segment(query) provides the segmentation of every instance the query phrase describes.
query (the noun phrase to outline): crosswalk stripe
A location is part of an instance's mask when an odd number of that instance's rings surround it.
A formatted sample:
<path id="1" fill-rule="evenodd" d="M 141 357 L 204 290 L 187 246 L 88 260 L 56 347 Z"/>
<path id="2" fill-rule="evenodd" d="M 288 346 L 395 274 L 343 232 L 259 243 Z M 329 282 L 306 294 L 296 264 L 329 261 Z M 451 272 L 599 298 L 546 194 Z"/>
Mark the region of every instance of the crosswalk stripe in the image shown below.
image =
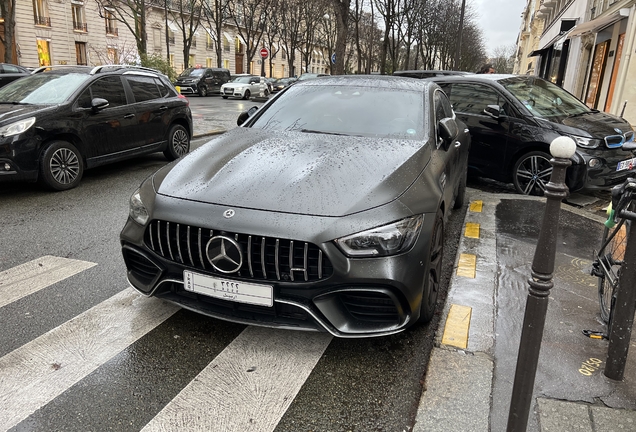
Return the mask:
<path id="1" fill-rule="evenodd" d="M 52 256 L 44 256 L 37 259 L 1 272 L 0 273 L 0 308 L 67 278 L 83 271 L 96 265 L 96 263 Z"/>
<path id="2" fill-rule="evenodd" d="M 201 431 L 214 432 L 245 431 L 258 432 L 273 431 L 333 338 L 329 334 L 297 332 L 248 327 L 229 345 L 151 421 L 143 428 L 142 432 L 169 431 Z"/>
<path id="3" fill-rule="evenodd" d="M 126 289 L 65 323 L 6 355 L 0 359 L 0 423 L 0 430 L 8 430 L 62 393 L 179 310 L 177 306 L 155 299 L 147 299 L 130 289 Z"/>

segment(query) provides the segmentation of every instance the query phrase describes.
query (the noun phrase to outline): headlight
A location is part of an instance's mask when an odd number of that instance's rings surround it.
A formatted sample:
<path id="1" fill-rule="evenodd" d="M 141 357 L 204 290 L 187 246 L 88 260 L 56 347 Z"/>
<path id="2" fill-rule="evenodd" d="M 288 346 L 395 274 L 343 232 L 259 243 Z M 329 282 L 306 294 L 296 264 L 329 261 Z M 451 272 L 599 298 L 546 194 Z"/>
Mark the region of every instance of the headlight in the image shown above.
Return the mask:
<path id="1" fill-rule="evenodd" d="M 603 143 L 603 141 L 599 139 L 582 137 L 573 135 L 570 137 L 573 138 L 578 146 L 584 148 L 596 148 Z"/>
<path id="2" fill-rule="evenodd" d="M 22 133 L 29 129 L 35 123 L 36 119 L 35 116 L 27 119 L 21 120 L 0 128 L 0 136 L 7 137 L 17 135 Z"/>
<path id="3" fill-rule="evenodd" d="M 422 225 L 423 215 L 417 215 L 383 226 L 375 228 L 362 232 L 337 239 L 334 241 L 338 246 L 347 256 L 354 257 L 374 257 L 394 255 L 409 250 L 415 242 L 419 234 Z"/>
<path id="4" fill-rule="evenodd" d="M 129 212 L 130 217 L 136 222 L 143 226 L 146 224 L 149 218 L 148 212 L 143 203 L 138 188 L 133 194 L 130 199 L 129 206 L 130 207 Z"/>

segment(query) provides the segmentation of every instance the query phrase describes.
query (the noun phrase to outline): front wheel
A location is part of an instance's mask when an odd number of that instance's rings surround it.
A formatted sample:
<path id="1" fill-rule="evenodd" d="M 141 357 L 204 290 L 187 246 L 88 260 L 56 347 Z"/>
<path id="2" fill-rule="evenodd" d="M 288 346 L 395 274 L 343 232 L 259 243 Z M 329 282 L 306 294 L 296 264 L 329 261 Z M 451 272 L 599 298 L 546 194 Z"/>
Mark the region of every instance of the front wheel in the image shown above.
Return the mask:
<path id="1" fill-rule="evenodd" d="M 438 210 L 432 232 L 430 245 L 427 259 L 428 263 L 428 269 L 425 278 L 420 311 L 419 323 L 429 323 L 433 318 L 440 288 L 441 280 L 444 239 L 444 224 L 442 211 Z"/>
<path id="2" fill-rule="evenodd" d="M 222 96 L 223 99 L 228 99 L 228 96 Z"/>
<path id="3" fill-rule="evenodd" d="M 251 94 L 249 90 L 245 90 L 245 92 L 243 98 L 245 100 L 249 99 Z"/>
<path id="4" fill-rule="evenodd" d="M 550 180 L 551 173 L 553 168 L 550 162 L 551 156 L 545 152 L 535 151 L 523 155 L 515 164 L 513 170 L 513 183 L 518 193 L 528 195 L 543 196 L 545 191 L 545 187 Z"/>
<path id="5" fill-rule="evenodd" d="M 459 209 L 464 205 L 466 192 L 467 182 L 468 172 L 467 174 L 467 170 L 463 175 L 460 181 L 455 198 L 453 209 Z"/>
<path id="6" fill-rule="evenodd" d="M 171 161 L 176 159 L 188 153 L 190 148 L 190 138 L 188 133 L 184 127 L 180 125 L 174 125 L 170 130 L 168 137 L 167 147 L 164 151 L 164 156 Z"/>
<path id="7" fill-rule="evenodd" d="M 625 250 L 627 241 L 626 233 L 629 225 L 632 221 L 626 220 L 624 224 L 616 229 L 619 229 L 614 236 L 609 242 L 601 254 L 601 267 L 608 270 L 603 272 L 603 277 L 599 278 L 598 283 L 598 290 L 600 309 L 600 317 L 604 323 L 609 324 L 611 320 L 612 311 L 619 279 L 621 266 L 624 259 Z M 605 227 L 601 244 L 605 244 L 608 237 L 613 231 Z"/>
<path id="8" fill-rule="evenodd" d="M 204 97 L 207 96 L 207 88 L 204 86 L 200 86 L 198 90 L 198 94 L 200 97 Z"/>
<path id="9" fill-rule="evenodd" d="M 42 153 L 40 161 L 40 166 L 39 181 L 47 188 L 58 191 L 67 190 L 76 187 L 79 183 L 83 175 L 83 161 L 80 153 L 75 146 L 70 143 L 63 141 L 55 141 L 48 146 Z"/>

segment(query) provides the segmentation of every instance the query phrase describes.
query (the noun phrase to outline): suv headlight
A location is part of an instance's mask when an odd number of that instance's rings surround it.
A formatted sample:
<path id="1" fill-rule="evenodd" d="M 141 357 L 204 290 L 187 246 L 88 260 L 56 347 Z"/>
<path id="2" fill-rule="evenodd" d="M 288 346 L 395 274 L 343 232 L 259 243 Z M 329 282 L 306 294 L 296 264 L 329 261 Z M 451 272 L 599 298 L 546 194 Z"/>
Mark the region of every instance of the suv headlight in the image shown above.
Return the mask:
<path id="1" fill-rule="evenodd" d="M 571 138 L 573 138 L 578 146 L 584 148 L 596 148 L 603 144 L 603 142 L 601 139 L 581 137 L 579 136 L 571 135 Z"/>
<path id="2" fill-rule="evenodd" d="M 395 255 L 408 250 L 413 246 L 420 232 L 424 215 L 416 215 L 418 216 L 409 217 L 393 223 L 361 232 L 334 240 L 337 246 L 349 257 L 374 257 Z"/>
<path id="3" fill-rule="evenodd" d="M 142 226 L 146 224 L 149 218 L 149 215 L 141 199 L 140 192 L 138 188 L 133 194 L 130 199 L 129 204 L 129 214 L 131 218 Z"/>
<path id="4" fill-rule="evenodd" d="M 26 119 L 15 122 L 0 128 L 0 136 L 7 137 L 17 135 L 22 133 L 29 129 L 35 123 L 36 119 L 35 117 L 31 117 Z"/>

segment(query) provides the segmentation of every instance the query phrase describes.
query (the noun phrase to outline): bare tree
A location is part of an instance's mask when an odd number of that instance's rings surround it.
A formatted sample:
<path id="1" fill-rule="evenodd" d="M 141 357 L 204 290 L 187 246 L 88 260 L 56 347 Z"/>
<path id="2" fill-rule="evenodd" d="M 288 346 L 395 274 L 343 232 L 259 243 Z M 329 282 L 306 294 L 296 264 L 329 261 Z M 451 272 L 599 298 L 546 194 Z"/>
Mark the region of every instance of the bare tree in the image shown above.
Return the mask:
<path id="1" fill-rule="evenodd" d="M 194 65 L 189 64 L 190 51 L 196 40 L 197 30 L 198 30 L 203 12 L 203 6 L 201 0 L 172 0 L 172 7 L 170 13 L 174 22 L 181 31 L 183 43 L 183 58 L 185 67 L 193 67 Z"/>
<path id="2" fill-rule="evenodd" d="M 279 18 L 278 14 L 266 14 L 266 25 L 264 35 L 264 42 L 267 46 L 269 50 L 268 65 L 270 78 L 274 76 L 274 69 L 273 60 L 281 49 L 279 42 L 279 36 L 281 32 L 281 21 Z M 275 10 L 282 10 L 286 5 L 285 0 L 271 0 L 270 9 Z"/>
<path id="3" fill-rule="evenodd" d="M 301 56 L 304 64 L 303 71 L 310 72 L 309 67 L 313 57 L 317 39 L 316 35 L 316 31 L 324 14 L 324 7 L 321 1 L 314 1 L 302 3 L 301 12 L 303 18 L 302 33 L 301 32 L 302 42 L 300 48 Z"/>
<path id="4" fill-rule="evenodd" d="M 333 3 L 333 7 L 335 16 L 337 37 L 336 40 L 335 52 L 336 60 L 335 66 L 332 70 L 332 74 L 341 75 L 345 73 L 345 54 L 348 35 L 348 25 L 350 13 L 350 8 L 351 0 L 331 0 Z"/>
<path id="5" fill-rule="evenodd" d="M 14 63 L 18 59 L 14 59 L 14 42 L 15 20 L 15 12 L 16 0 L 0 0 L 0 14 L 4 19 L 4 37 L 1 38 L 4 50 L 4 62 L 9 63 Z"/>
<path id="6" fill-rule="evenodd" d="M 327 62 L 329 66 L 329 70 L 331 74 L 334 74 L 334 65 L 331 60 L 331 56 L 335 52 L 335 48 L 337 33 L 336 29 L 335 16 L 331 2 L 329 2 L 325 5 L 325 9 L 324 13 L 320 19 L 320 24 L 317 28 L 316 33 L 316 43 L 328 51 L 328 58 Z"/>
<path id="7" fill-rule="evenodd" d="M 283 49 L 286 52 L 289 69 L 289 76 L 297 75 L 295 68 L 295 54 L 302 42 L 302 6 L 305 0 L 287 0 L 286 5 L 280 14 L 281 26 L 281 38 Z"/>
<path id="8" fill-rule="evenodd" d="M 208 0 L 202 3 L 203 7 L 203 12 L 201 18 L 207 25 L 207 31 L 209 31 L 212 37 L 217 60 L 217 67 L 222 67 L 223 42 L 223 36 L 222 32 L 224 23 L 229 19 L 229 6 L 230 0 Z"/>
<path id="9" fill-rule="evenodd" d="M 147 37 L 146 14 L 149 4 L 144 0 L 96 0 L 98 7 L 98 13 L 101 18 L 106 18 L 107 15 L 112 18 L 121 23 L 131 32 L 135 39 L 139 55 L 143 56 L 147 54 Z M 164 4 L 158 0 L 150 0 L 155 2 L 160 8 Z"/>
<path id="10" fill-rule="evenodd" d="M 240 1 L 233 1 L 229 3 L 230 12 L 239 34 L 245 43 L 246 47 L 247 65 L 247 73 L 252 73 L 250 60 L 255 56 L 256 52 L 260 47 L 266 23 L 266 15 L 269 9 L 270 4 L 270 0 L 242 0 Z"/>
<path id="11" fill-rule="evenodd" d="M 511 44 L 509 45 L 503 45 L 496 47 L 493 51 L 493 56 L 491 60 L 493 65 L 497 73 L 512 73 L 514 65 L 514 57 L 516 49 L 516 45 Z"/>

